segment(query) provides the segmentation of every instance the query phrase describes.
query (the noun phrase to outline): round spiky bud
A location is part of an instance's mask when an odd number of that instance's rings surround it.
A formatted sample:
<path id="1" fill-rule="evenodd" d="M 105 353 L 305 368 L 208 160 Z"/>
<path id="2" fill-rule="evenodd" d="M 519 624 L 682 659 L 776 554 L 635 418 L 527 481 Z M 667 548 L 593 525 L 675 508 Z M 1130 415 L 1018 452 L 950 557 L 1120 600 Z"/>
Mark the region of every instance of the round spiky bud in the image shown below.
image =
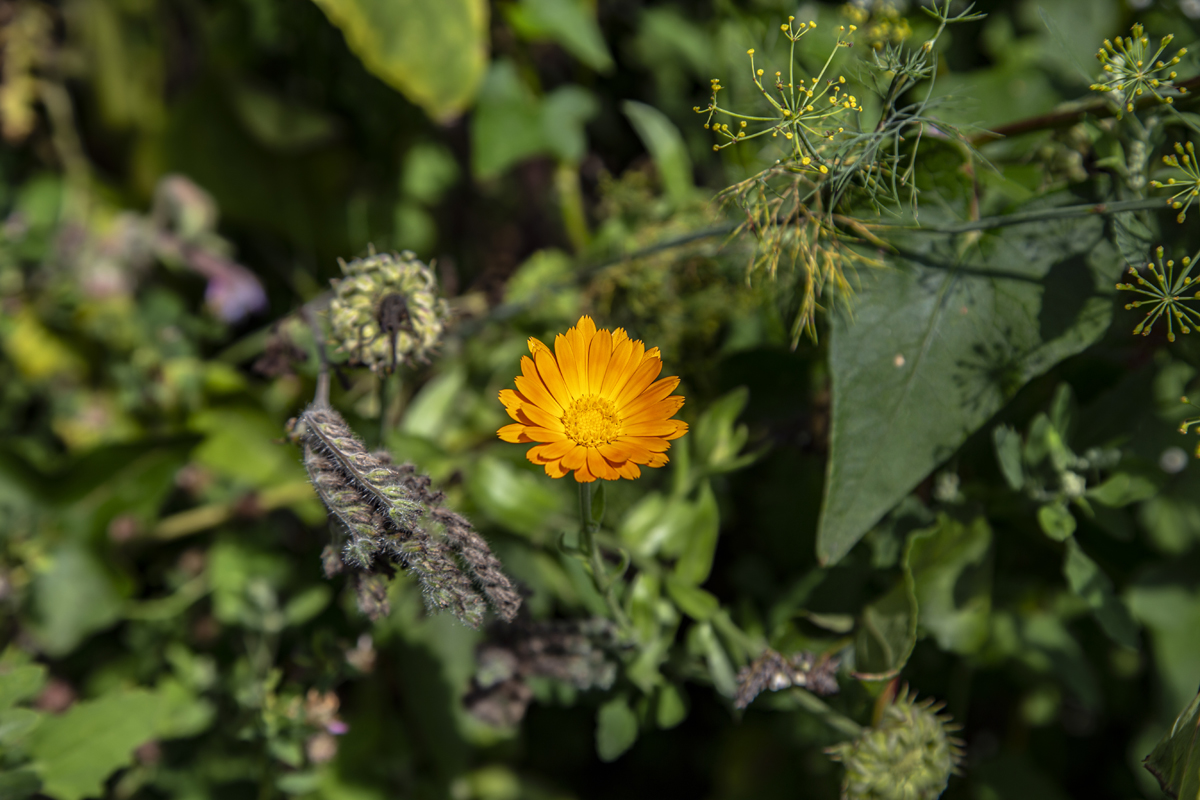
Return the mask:
<path id="1" fill-rule="evenodd" d="M 916 703 L 914 694 L 903 688 L 885 710 L 878 726 L 864 730 L 857 739 L 839 744 L 825 751 L 836 761 L 843 762 L 846 772 L 842 788 L 842 800 L 934 800 L 945 791 L 950 775 L 956 773 L 962 759 L 961 742 L 950 734 L 957 728 L 947 716 L 938 713 L 943 706 L 928 699 Z"/>
<path id="2" fill-rule="evenodd" d="M 340 263 L 345 277 L 333 282 L 336 294 L 330 309 L 332 337 L 339 351 L 348 353 L 354 361 L 368 366 L 374 371 L 390 372 L 401 362 L 426 361 L 441 337 L 449 311 L 447 303 L 437 296 L 436 278 L 431 269 L 408 251 L 397 254 L 371 253 L 368 257 Z"/>

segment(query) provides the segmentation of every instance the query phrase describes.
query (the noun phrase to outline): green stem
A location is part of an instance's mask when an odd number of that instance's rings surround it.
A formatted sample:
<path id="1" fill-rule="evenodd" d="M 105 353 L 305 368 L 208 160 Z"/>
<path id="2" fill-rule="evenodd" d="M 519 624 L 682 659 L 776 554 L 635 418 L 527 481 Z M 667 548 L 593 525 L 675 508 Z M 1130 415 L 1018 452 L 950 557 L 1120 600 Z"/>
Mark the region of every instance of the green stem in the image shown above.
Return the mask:
<path id="1" fill-rule="evenodd" d="M 600 526 L 600 520 L 592 520 L 592 483 L 578 483 L 580 520 L 579 549 L 588 566 L 594 588 L 604 600 L 612 618 L 622 630 L 629 630 L 630 623 L 618 601 L 614 590 L 615 580 L 609 580 L 601 549 L 596 542 L 596 535 Z"/>
<path id="2" fill-rule="evenodd" d="M 1042 209 L 986 218 L 953 225 L 909 225 L 867 222 L 859 219 L 854 220 L 870 229 L 889 230 L 902 230 L 917 233 L 953 234 L 981 230 L 986 230 L 1042 221 L 1092 216 L 1110 216 L 1126 212 L 1167 208 L 1164 198 L 1156 198 L 1105 203 L 1097 203 Z M 838 217 L 838 221 L 849 218 Z"/>
<path id="3" fill-rule="evenodd" d="M 816 716 L 836 731 L 852 737 L 858 737 L 863 731 L 863 726 L 836 711 L 814 694 L 804 689 L 794 686 L 791 690 L 793 696 L 802 708 Z"/>

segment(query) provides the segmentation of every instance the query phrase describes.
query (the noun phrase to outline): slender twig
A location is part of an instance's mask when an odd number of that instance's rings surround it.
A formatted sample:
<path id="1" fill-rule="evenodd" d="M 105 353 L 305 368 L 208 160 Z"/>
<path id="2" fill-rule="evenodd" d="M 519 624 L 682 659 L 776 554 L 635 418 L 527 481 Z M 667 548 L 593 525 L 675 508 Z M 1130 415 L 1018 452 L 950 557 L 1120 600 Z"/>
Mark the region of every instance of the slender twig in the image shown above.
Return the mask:
<path id="1" fill-rule="evenodd" d="M 1006 138 L 1010 138 L 1037 131 L 1066 127 L 1076 124 L 1086 116 L 1105 117 L 1114 116 L 1117 112 L 1111 101 L 1106 98 L 1098 98 L 1069 106 L 1052 112 L 1012 122 L 978 134 L 970 139 L 972 145 L 976 146 Z M 1200 88 L 1200 75 L 1177 83 L 1174 86 L 1191 90 Z M 1148 96 L 1139 105 L 1144 107 L 1158 102 Z"/>
<path id="2" fill-rule="evenodd" d="M 149 533 L 150 538 L 162 540 L 176 539 L 205 531 L 236 518 L 248 508 L 257 513 L 264 513 L 294 504 L 316 496 L 310 483 L 306 480 L 270 487 L 236 500 L 209 504 L 171 515 L 160 520 Z"/>
<path id="3" fill-rule="evenodd" d="M 848 717 L 837 712 L 814 694 L 804 689 L 794 686 L 790 691 L 800 706 L 820 719 L 833 729 L 852 737 L 858 737 L 863 731 L 863 726 Z"/>

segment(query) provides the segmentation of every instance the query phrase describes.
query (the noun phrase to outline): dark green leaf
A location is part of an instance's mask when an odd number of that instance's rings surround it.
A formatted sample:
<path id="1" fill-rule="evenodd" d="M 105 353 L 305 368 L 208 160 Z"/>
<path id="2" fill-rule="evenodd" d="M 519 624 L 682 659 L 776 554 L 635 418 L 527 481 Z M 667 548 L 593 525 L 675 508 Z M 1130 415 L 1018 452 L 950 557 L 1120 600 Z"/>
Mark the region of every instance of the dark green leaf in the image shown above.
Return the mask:
<path id="1" fill-rule="evenodd" d="M 670 729 L 681 723 L 686 717 L 688 712 L 686 696 L 674 683 L 664 683 L 659 688 L 656 696 L 655 715 L 655 722 L 660 729 Z"/>
<path id="2" fill-rule="evenodd" d="M 1076 528 L 1076 520 L 1065 502 L 1057 501 L 1039 507 L 1037 513 L 1038 522 L 1044 533 L 1049 537 L 1057 541 L 1064 541 L 1071 537 Z"/>
<path id="3" fill-rule="evenodd" d="M 915 646 L 919 611 L 912 572 L 906 567 L 902 578 L 890 592 L 864 608 L 855 639 L 855 672 L 863 680 L 887 680 L 895 676 L 904 667 Z"/>
<path id="4" fill-rule="evenodd" d="M 1087 497 L 1109 507 L 1119 507 L 1146 500 L 1156 495 L 1159 490 L 1159 483 L 1148 475 L 1125 472 L 1117 472 L 1101 484 L 1087 491 Z"/>
<path id="5" fill-rule="evenodd" d="M 638 722 L 637 717 L 624 697 L 616 697 L 602 704 L 597 714 L 596 735 L 596 747 L 599 758 L 605 762 L 614 761 L 628 750 L 636 742 L 638 735 Z"/>
<path id="6" fill-rule="evenodd" d="M 327 607 L 332 597 L 332 592 L 326 584 L 316 584 L 309 587 L 288 601 L 284 608 L 284 617 L 287 624 L 293 626 L 303 625 L 317 615 Z"/>
<path id="7" fill-rule="evenodd" d="M 683 613 L 698 621 L 705 621 L 711 619 L 719 609 L 719 601 L 714 595 L 693 585 L 681 582 L 672 576 L 668 576 L 666 582 L 667 592 L 671 599 Z"/>
<path id="8" fill-rule="evenodd" d="M 28 708 L 17 708 L 0 711 L 0 745 L 11 746 L 13 742 L 18 740 L 35 728 L 44 715 Z"/>
<path id="9" fill-rule="evenodd" d="M 275 95 L 245 84 L 235 84 L 229 93 L 235 109 L 246 128 L 261 144 L 273 149 L 290 152 L 305 150 L 324 144 L 334 137 L 338 129 L 336 118 L 314 109 L 290 103 Z"/>
<path id="10" fill-rule="evenodd" d="M 116 622 L 121 615 L 123 600 L 111 575 L 90 551 L 80 546 L 68 545 L 55 552 L 49 569 L 38 576 L 33 585 L 36 613 L 33 632 L 43 648 L 52 655 L 63 655 L 76 647 L 83 638 Z"/>
<path id="11" fill-rule="evenodd" d="M 987 235 L 960 257 L 948 241 L 914 240 L 913 249 L 890 261 L 892 269 L 873 271 L 865 278 L 853 315 L 837 314 L 831 320 L 830 367 L 832 375 L 833 413 L 830 462 L 816 552 L 823 564 L 835 563 L 891 508 L 952 453 L 1028 381 L 1094 342 L 1107 327 L 1112 305 L 1105 296 L 1121 268 L 1119 256 L 1105 238 L 1101 219 L 1030 224 Z"/>
<path id="12" fill-rule="evenodd" d="M 733 697 L 737 690 L 736 676 L 728 654 L 718 637 L 711 622 L 702 622 L 690 628 L 687 643 L 689 653 L 703 657 L 707 665 L 710 678 L 716 691 L 726 697 Z"/>
<path id="13" fill-rule="evenodd" d="M 1112 640 L 1124 646 L 1137 649 L 1138 645 L 1138 629 L 1126 606 L 1114 593 L 1111 580 L 1087 554 L 1082 551 L 1075 539 L 1071 536 L 1067 541 L 1066 555 L 1063 570 L 1071 590 L 1087 601 L 1100 625 Z"/>
<path id="14" fill-rule="evenodd" d="M 1145 766 L 1158 780 L 1164 792 L 1180 800 L 1197 800 L 1200 796 L 1200 719 L 1200 695 L 1196 696 L 1175 721 L 1171 729 L 1144 760 Z"/>
<path id="15" fill-rule="evenodd" d="M 1024 484 L 1025 479 L 1021 456 L 1021 439 L 1019 434 L 1009 426 L 997 426 L 993 431 L 993 440 L 999 465 L 1006 482 L 1013 491 L 1020 491 Z"/>
<path id="16" fill-rule="evenodd" d="M 682 583 L 697 586 L 702 584 L 707 580 L 712 569 L 717 543 L 720 525 L 719 511 L 716 499 L 709 481 L 703 481 L 698 496 L 690 510 L 690 525 L 681 544 L 682 552 L 672 573 L 675 580 Z"/>
<path id="17" fill-rule="evenodd" d="M 488 518 L 512 531 L 530 536 L 544 530 L 551 519 L 562 512 L 562 497 L 546 485 L 545 476 L 516 468 L 509 463 L 489 456 L 483 456 L 471 466 L 467 476 L 467 489 L 472 500 Z"/>
<path id="18" fill-rule="evenodd" d="M 982 572 L 990 549 L 992 534 L 986 518 L 978 517 L 968 524 L 943 515 L 936 526 L 910 535 L 905 555 L 905 563 L 913 576 L 921 626 L 932 635 L 943 649 L 962 654 L 977 652 L 987 639 L 991 599 L 990 576 Z"/>
<path id="19" fill-rule="evenodd" d="M 41 779 L 35 770 L 26 767 L 7 771 L 0 769 L 0 798 L 7 800 L 22 800 L 35 794 L 40 791 L 42 784 Z"/>
<path id="20" fill-rule="evenodd" d="M 612 69 L 613 62 L 604 38 L 596 21 L 594 6 L 585 0 L 521 0 L 520 4 L 509 8 L 509 19 L 523 36 L 534 39 L 543 38 L 553 39 L 572 55 L 596 71 L 606 72 Z"/>
<path id="21" fill-rule="evenodd" d="M 473 173 L 480 179 L 494 178 L 516 163 L 538 154 L 551 154 L 565 162 L 577 162 L 586 154 L 585 123 L 598 112 L 599 106 L 591 93 L 579 86 L 569 85 L 560 87 L 544 98 L 539 98 L 524 82 L 511 61 L 497 60 L 489 71 L 471 129 Z"/>
<path id="22" fill-rule="evenodd" d="M 45 666 L 40 664 L 0 664 L 0 710 L 8 709 L 20 702 L 27 700 L 35 696 L 41 689 L 45 682 L 47 670 Z"/>
<path id="23" fill-rule="evenodd" d="M 85 797 L 101 797 L 103 782 L 113 771 L 131 762 L 133 750 L 156 735 L 158 725 L 159 697 L 142 689 L 126 690 L 122 689 L 94 700 L 77 703 L 61 715 L 46 717 L 29 737 L 29 750 L 45 780 L 43 792 L 61 800 L 81 800 Z"/>
<path id="24" fill-rule="evenodd" d="M 683 205 L 693 194 L 692 164 L 683 139 L 678 130 L 662 112 L 649 105 L 628 99 L 623 103 L 622 108 L 647 150 L 653 158 L 666 194 L 676 206 Z M 741 403 L 738 409 L 745 404 L 746 394 L 744 388 L 740 394 Z"/>

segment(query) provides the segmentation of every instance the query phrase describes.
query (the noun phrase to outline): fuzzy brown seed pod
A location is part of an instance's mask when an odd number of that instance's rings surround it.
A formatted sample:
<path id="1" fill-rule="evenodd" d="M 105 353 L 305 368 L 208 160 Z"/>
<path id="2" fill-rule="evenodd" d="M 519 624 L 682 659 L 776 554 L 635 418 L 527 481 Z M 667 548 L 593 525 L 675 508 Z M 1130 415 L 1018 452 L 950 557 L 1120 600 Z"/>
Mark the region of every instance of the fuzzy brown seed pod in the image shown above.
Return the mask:
<path id="1" fill-rule="evenodd" d="M 353 579 L 358 609 L 374 622 L 390 614 L 390 605 L 388 597 L 388 583 L 386 575 L 360 572 L 355 574 Z"/>
<path id="2" fill-rule="evenodd" d="M 819 695 L 830 695 L 838 692 L 838 685 L 834 676 L 839 663 L 837 658 L 816 658 L 812 653 L 802 652 L 786 658 L 774 650 L 766 649 L 758 659 L 740 670 L 737 676 L 738 687 L 734 702 L 735 708 L 744 709 L 762 692 L 768 690 L 777 691 L 794 686 L 805 688 Z"/>
<path id="3" fill-rule="evenodd" d="M 348 536 L 343 560 L 360 569 L 368 569 L 378 548 L 375 542 L 381 520 L 379 512 L 371 505 L 338 467 L 338 462 L 321 451 L 305 445 L 304 463 L 315 490 L 327 508 L 344 526 Z"/>
<path id="4" fill-rule="evenodd" d="M 576 621 L 539 621 L 520 620 L 511 625 L 489 627 L 489 638 L 476 651 L 477 668 L 464 703 L 470 714 L 487 723 L 500 727 L 510 727 L 520 722 L 533 695 L 526 683 L 527 678 L 546 678 L 568 684 L 580 690 L 611 688 L 616 678 L 618 659 L 615 652 L 624 646 L 611 622 L 601 617 Z"/>
<path id="5" fill-rule="evenodd" d="M 502 564 L 490 549 L 486 541 L 475 531 L 463 516 L 444 508 L 436 507 L 431 509 L 431 517 L 443 527 L 446 542 L 459 556 L 476 583 L 500 616 L 510 623 L 516 616 L 522 601 L 521 596 L 504 573 Z"/>
<path id="6" fill-rule="evenodd" d="M 449 609 L 459 620 L 474 628 L 481 624 L 487 605 L 469 576 L 463 573 L 449 544 L 433 539 L 419 524 L 424 515 L 421 501 L 407 488 L 412 476 L 378 457 L 369 454 L 339 414 L 325 404 L 317 404 L 306 410 L 300 418 L 300 436 L 304 442 L 305 462 L 312 484 L 331 513 L 343 524 L 347 533 L 341 561 L 363 572 L 376 571 L 375 562 L 381 556 L 404 565 L 418 579 L 427 607 L 433 610 Z M 368 585 L 360 574 L 358 583 L 360 604 L 369 616 L 385 613 L 386 595 L 380 601 L 378 583 Z M 501 609 L 502 615 L 516 613 L 510 604 Z M 499 562 L 491 565 L 498 573 Z M 484 561 L 476 551 L 476 561 Z"/>
<path id="7" fill-rule="evenodd" d="M 427 606 L 439 609 L 448 609 L 460 620 L 472 627 L 478 627 L 482 621 L 486 608 L 483 598 L 479 595 L 471 581 L 459 568 L 450 550 L 444 543 L 436 541 L 425 531 L 416 531 L 407 537 L 392 541 L 393 551 L 398 559 L 417 576 Z"/>
<path id="8" fill-rule="evenodd" d="M 398 481 L 395 470 L 369 454 L 339 414 L 329 406 L 315 405 L 309 407 L 300 418 L 305 427 L 305 441 L 309 448 L 324 455 L 335 463 L 336 468 L 370 504 L 387 517 L 399 532 L 410 530 L 421 510 L 403 484 Z"/>
<path id="9" fill-rule="evenodd" d="M 441 506 L 445 496 L 442 492 L 433 490 L 428 476 L 417 473 L 412 465 L 392 466 L 396 478 L 422 508 L 427 510 L 430 520 L 441 527 L 445 541 L 458 556 L 490 604 L 504 620 L 510 622 L 514 620 L 522 602 L 522 597 L 503 570 L 502 564 L 492 552 L 486 541 L 477 533 L 466 518 Z M 386 462 L 391 458 L 387 453 L 375 453 L 377 457 Z"/>

